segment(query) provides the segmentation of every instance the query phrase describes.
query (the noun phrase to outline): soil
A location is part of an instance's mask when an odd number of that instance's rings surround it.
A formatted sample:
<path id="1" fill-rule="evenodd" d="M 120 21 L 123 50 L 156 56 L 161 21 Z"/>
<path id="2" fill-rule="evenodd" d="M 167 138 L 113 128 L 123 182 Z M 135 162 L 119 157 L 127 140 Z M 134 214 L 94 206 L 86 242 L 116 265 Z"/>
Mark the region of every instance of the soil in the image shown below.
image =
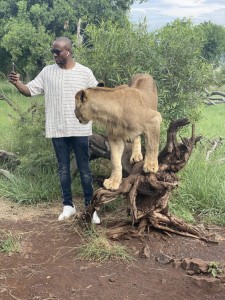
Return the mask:
<path id="1" fill-rule="evenodd" d="M 209 274 L 190 275 L 181 267 L 179 262 L 184 258 L 199 258 L 205 261 L 225 264 L 225 229 L 214 226 L 208 229 L 209 233 L 216 235 L 220 240 L 218 244 L 204 242 L 199 240 L 152 230 L 142 239 L 130 239 L 120 241 L 134 258 L 132 262 L 115 259 L 105 262 L 96 262 L 77 259 L 77 249 L 82 243 L 82 236 L 77 229 L 77 221 L 73 218 L 62 222 L 56 221 L 62 206 L 58 203 L 45 204 L 29 207 L 22 206 L 0 198 L 0 231 L 19 236 L 21 248 L 19 252 L 8 253 L 0 252 L 0 300 L 59 300 L 86 299 L 99 300 L 103 299 L 112 300 L 134 300 L 139 299 L 162 300 L 166 299 L 187 300 L 209 300 L 213 299 L 220 300 L 225 300 L 225 284 Z M 100 214 L 103 221 L 99 228 L 106 226 L 104 222 L 108 217 L 108 213 L 105 211 Z"/>

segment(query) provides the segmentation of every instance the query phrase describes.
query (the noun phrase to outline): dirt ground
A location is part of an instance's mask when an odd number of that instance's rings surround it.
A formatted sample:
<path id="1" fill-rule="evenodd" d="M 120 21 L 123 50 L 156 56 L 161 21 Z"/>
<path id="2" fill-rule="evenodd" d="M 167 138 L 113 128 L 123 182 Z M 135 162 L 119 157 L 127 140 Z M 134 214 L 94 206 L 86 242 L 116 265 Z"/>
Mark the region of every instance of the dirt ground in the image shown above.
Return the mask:
<path id="1" fill-rule="evenodd" d="M 206 261 L 225 262 L 225 229 L 213 226 L 209 229 L 221 239 L 218 244 L 207 243 L 195 239 L 183 237 L 176 235 L 170 235 L 160 232 L 150 231 L 148 236 L 144 240 L 134 239 L 119 241 L 127 247 L 134 260 L 130 262 L 116 260 L 100 263 L 77 259 L 77 247 L 83 242 L 76 228 L 76 221 L 73 219 L 58 223 L 57 218 L 61 208 L 60 204 L 45 204 L 29 207 L 20 206 L 0 198 L 0 230 L 20 236 L 21 248 L 20 253 L 6 253 L 0 252 L 0 300 L 59 300 L 86 299 L 99 300 L 103 299 L 112 300 L 135 300 L 139 299 L 162 300 L 166 299 L 187 300 L 209 300 L 213 299 L 220 300 L 225 300 L 225 284 L 209 275 L 188 275 L 187 271 L 181 268 L 179 264 L 167 263 L 164 258 L 168 256 L 178 261 L 184 258 L 199 258 Z M 142 248 L 149 249 L 147 257 L 140 255 Z M 101 219 L 107 218 L 103 213 Z"/>

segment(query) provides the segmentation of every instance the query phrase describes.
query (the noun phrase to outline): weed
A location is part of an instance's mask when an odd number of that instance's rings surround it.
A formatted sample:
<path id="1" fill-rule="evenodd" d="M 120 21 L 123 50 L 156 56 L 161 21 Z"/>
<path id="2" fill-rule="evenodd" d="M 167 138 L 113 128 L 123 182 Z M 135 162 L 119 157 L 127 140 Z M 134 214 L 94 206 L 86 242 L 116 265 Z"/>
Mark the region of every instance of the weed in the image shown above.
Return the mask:
<path id="1" fill-rule="evenodd" d="M 7 232 L 9 233 L 5 232 L 1 232 L 0 247 L 0 252 L 11 253 L 16 252 L 20 252 L 21 247 L 20 242 L 20 237 L 17 235 L 13 235 L 11 231 Z"/>
<path id="2" fill-rule="evenodd" d="M 219 265 L 219 263 L 213 261 L 209 263 L 208 273 L 210 274 L 214 277 L 215 277 L 222 272 L 222 270 Z"/>
<path id="3" fill-rule="evenodd" d="M 119 259 L 127 261 L 132 261 L 132 258 L 128 253 L 125 247 L 114 242 L 111 242 L 106 238 L 105 233 L 101 232 L 101 233 L 97 232 L 94 226 L 93 226 L 87 231 L 86 231 L 84 240 L 84 244 L 77 248 L 79 253 L 78 252 L 77 258 L 83 259 L 100 262 L 106 261 L 112 259 Z"/>

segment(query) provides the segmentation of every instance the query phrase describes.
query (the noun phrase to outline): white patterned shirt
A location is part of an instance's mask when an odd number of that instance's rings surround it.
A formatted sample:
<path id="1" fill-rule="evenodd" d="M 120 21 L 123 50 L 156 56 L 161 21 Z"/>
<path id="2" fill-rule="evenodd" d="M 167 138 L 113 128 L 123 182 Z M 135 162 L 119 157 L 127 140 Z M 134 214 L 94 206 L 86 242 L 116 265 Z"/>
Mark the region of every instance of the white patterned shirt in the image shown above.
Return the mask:
<path id="1" fill-rule="evenodd" d="M 91 70 L 88 68 L 76 62 L 74 68 L 70 69 L 62 69 L 56 64 L 44 67 L 34 80 L 30 81 L 27 85 L 32 96 L 44 94 L 45 98 L 45 108 L 46 122 L 45 120 L 46 137 L 51 138 L 77 136 L 88 136 L 92 134 L 92 121 L 84 125 L 79 122 L 74 113 L 75 105 L 75 96 L 78 91 L 91 87 L 95 87 L 98 83 Z"/>

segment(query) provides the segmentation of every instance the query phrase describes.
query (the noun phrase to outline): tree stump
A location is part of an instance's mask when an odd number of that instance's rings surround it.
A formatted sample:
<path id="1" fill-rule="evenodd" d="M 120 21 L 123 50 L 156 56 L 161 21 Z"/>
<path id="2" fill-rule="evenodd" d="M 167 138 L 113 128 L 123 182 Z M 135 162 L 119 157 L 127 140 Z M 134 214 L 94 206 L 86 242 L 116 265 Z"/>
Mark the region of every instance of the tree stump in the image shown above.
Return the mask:
<path id="1" fill-rule="evenodd" d="M 104 204 L 115 200 L 119 195 L 123 197 L 127 204 L 127 210 L 130 217 L 129 220 L 118 221 L 109 228 L 107 233 L 110 238 L 117 239 L 125 235 L 136 236 L 141 236 L 150 226 L 164 231 L 201 239 L 206 240 L 204 233 L 192 225 L 186 223 L 182 220 L 170 214 L 168 209 L 168 205 L 171 193 L 173 189 L 177 188 L 179 179 L 176 174 L 184 167 L 191 155 L 194 145 L 199 141 L 201 137 L 195 137 L 194 125 L 192 125 L 192 133 L 190 138 L 182 138 L 180 143 L 177 139 L 177 134 L 180 128 L 189 124 L 189 120 L 185 119 L 180 119 L 175 121 L 171 122 L 167 131 L 167 141 L 166 145 L 159 155 L 159 172 L 146 174 L 143 171 L 143 161 L 131 165 L 129 160 L 131 152 L 131 145 L 127 144 L 122 158 L 123 174 L 123 180 L 118 190 L 112 191 L 101 188 L 95 192 L 91 203 L 87 210 L 86 215 L 91 216 L 94 210 L 98 210 Z M 91 159 L 95 159 L 99 157 L 110 159 L 110 153 L 107 144 L 107 138 L 98 134 L 94 134 L 90 139 L 90 154 Z"/>

